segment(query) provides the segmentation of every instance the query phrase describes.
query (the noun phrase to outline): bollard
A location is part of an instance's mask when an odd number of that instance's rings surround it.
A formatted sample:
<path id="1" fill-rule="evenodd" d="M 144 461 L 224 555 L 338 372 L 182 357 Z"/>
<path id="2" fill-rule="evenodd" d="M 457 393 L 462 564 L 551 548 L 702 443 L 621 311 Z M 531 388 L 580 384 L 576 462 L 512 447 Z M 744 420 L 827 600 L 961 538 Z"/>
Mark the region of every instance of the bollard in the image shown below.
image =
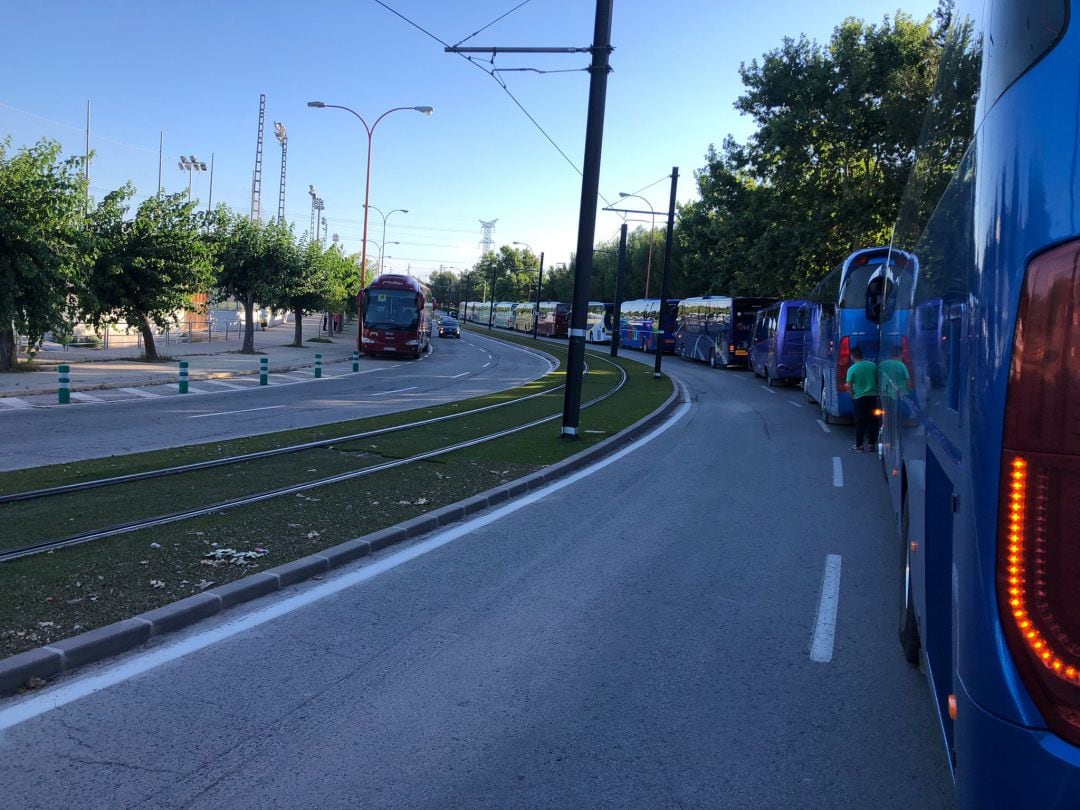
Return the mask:
<path id="1" fill-rule="evenodd" d="M 359 351 L 353 351 L 352 364 L 352 371 L 355 373 L 359 371 L 359 362 L 360 356 Z"/>
<path id="2" fill-rule="evenodd" d="M 70 365 L 63 364 L 58 366 L 59 376 L 59 386 L 58 390 L 59 404 L 70 404 Z"/>
<path id="3" fill-rule="evenodd" d="M 268 358 L 260 358 L 259 385 L 268 385 Z"/>
<path id="4" fill-rule="evenodd" d="M 321 378 L 322 374 L 322 353 L 315 353 L 315 365 L 314 376 L 316 379 Z"/>
<path id="5" fill-rule="evenodd" d="M 189 393 L 189 388 L 188 367 L 189 363 L 185 360 L 181 360 L 179 363 L 179 394 L 185 394 Z"/>

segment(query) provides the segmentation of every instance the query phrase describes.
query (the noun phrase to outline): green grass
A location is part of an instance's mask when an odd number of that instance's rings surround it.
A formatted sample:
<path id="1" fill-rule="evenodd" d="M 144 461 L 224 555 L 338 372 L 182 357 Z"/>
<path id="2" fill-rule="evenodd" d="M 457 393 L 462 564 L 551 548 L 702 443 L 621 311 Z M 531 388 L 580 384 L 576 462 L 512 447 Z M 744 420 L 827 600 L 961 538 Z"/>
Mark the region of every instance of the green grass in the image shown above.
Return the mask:
<path id="1" fill-rule="evenodd" d="M 305 475 L 315 478 L 349 466 L 408 456 L 453 440 L 463 440 L 549 414 L 556 419 L 514 435 L 366 477 L 170 525 L 0 564 L 0 644 L 0 655 L 9 655 L 115 621 L 392 525 L 533 472 L 592 446 L 658 408 L 673 391 L 669 379 L 652 380 L 651 371 L 632 361 L 614 360 L 627 374 L 627 385 L 612 397 L 582 412 L 580 441 L 559 439 L 563 390 L 487 413 L 401 433 L 380 436 L 260 462 L 193 474 L 131 484 L 125 497 L 107 496 L 108 488 L 83 494 L 82 510 L 97 509 L 94 519 L 107 521 L 135 501 L 155 506 L 164 497 L 204 498 L 208 488 L 218 500 L 226 491 L 261 491 L 267 482 Z M 308 441 L 325 435 L 338 436 L 505 400 L 514 394 L 504 392 L 475 400 L 355 422 L 183 449 L 185 461 Z M 107 474 L 179 463 L 173 450 L 69 465 L 33 472 L 54 483 L 95 478 L 106 468 Z M 583 390 L 583 402 L 611 387 L 621 376 L 602 355 L 592 355 Z M 260 546 L 269 552 L 250 565 L 212 567 L 204 563 L 204 555 L 218 547 L 248 551 Z M 62 528 L 71 522 L 48 516 L 49 508 L 20 517 L 20 535 L 29 520 L 51 520 Z M 561 371 L 522 388 L 532 392 L 562 381 Z M 566 350 L 545 344 L 544 350 L 563 360 Z M 0 512 L 0 526 L 13 525 Z M 101 498 L 100 509 L 87 504 Z M 5 475 L 0 486 L 13 486 Z"/>

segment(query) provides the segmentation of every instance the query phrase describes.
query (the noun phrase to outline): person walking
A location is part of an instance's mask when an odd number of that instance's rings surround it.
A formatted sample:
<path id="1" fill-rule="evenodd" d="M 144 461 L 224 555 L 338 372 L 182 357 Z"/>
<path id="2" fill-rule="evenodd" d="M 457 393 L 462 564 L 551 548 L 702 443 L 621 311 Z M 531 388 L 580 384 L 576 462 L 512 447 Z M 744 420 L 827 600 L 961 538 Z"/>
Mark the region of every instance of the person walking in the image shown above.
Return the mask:
<path id="1" fill-rule="evenodd" d="M 855 429 L 855 443 L 851 449 L 857 452 L 871 452 L 876 441 L 877 423 L 875 412 L 877 408 L 877 367 L 875 363 L 863 359 L 861 347 L 855 346 L 849 351 L 854 362 L 848 370 L 846 378 L 847 388 L 853 399 L 853 410 Z"/>

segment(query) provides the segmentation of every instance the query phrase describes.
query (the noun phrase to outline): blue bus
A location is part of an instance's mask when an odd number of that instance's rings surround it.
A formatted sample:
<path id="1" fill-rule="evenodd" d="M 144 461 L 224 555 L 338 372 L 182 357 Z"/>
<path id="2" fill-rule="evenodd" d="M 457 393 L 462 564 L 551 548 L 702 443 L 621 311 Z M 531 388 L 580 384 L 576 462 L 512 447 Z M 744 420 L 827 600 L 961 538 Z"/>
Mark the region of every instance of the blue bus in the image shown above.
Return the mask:
<path id="1" fill-rule="evenodd" d="M 656 323 L 659 317 L 660 299 L 639 299 L 622 302 L 620 313 L 620 343 L 623 347 L 639 349 L 648 352 L 655 351 L 657 341 L 656 332 L 661 331 L 662 350 L 666 353 L 671 353 L 675 347 L 675 332 L 679 299 L 667 299 L 667 314 L 661 330 L 656 330 Z"/>
<path id="2" fill-rule="evenodd" d="M 761 309 L 756 313 L 750 339 L 749 367 L 756 377 L 764 377 L 768 385 L 772 386 L 778 382 L 801 382 L 804 376 L 804 340 L 808 331 L 812 308 L 807 300 L 784 300 Z"/>
<path id="3" fill-rule="evenodd" d="M 891 242 L 911 278 L 882 299 L 881 344 L 894 372 L 881 374 L 885 425 L 879 443 L 896 519 L 898 630 L 904 655 L 925 671 L 961 807 L 1080 808 L 1080 420 L 1080 160 L 1079 27 L 1069 26 L 1068 0 L 957 0 L 945 39 L 941 67 Z"/>
<path id="4" fill-rule="evenodd" d="M 675 353 L 684 358 L 708 362 L 712 367 L 747 366 L 752 328 L 757 311 L 774 302 L 775 298 L 762 298 L 719 296 L 705 296 L 680 300 L 678 323 L 674 346 Z"/>
<path id="5" fill-rule="evenodd" d="M 822 419 L 826 424 L 852 416 L 852 399 L 846 388 L 847 369 L 852 365 L 851 349 L 857 346 L 861 349 L 864 359 L 874 361 L 878 359 L 879 325 L 882 309 L 881 298 L 872 294 L 872 290 L 885 285 L 894 257 L 890 257 L 890 248 L 886 246 L 858 250 L 851 254 L 815 286 L 808 297 L 811 303 L 809 326 L 804 345 L 804 391 L 808 399 L 820 403 Z"/>

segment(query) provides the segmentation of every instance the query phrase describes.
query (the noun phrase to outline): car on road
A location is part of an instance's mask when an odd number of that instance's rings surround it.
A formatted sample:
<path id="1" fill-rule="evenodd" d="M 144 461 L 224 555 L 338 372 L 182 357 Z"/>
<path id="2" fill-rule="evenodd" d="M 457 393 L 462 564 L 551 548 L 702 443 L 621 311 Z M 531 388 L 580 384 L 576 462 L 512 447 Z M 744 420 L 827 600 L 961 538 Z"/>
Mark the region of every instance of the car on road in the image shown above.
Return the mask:
<path id="1" fill-rule="evenodd" d="M 449 337 L 460 338 L 460 328 L 457 320 L 448 316 L 444 316 L 439 320 L 438 331 L 439 337 Z"/>

